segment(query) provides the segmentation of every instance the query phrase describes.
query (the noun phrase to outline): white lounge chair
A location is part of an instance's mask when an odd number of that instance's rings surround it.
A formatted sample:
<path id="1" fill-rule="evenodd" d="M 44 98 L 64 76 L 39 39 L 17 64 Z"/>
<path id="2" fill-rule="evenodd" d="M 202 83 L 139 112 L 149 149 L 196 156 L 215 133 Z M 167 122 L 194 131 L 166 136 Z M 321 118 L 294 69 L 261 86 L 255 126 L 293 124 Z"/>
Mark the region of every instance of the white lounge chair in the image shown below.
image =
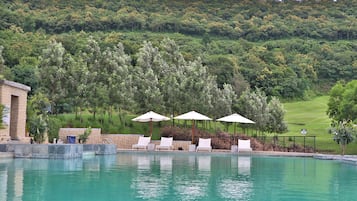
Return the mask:
<path id="1" fill-rule="evenodd" d="M 151 137 L 146 137 L 140 136 L 138 142 L 138 144 L 136 144 L 132 145 L 132 148 L 135 149 L 148 149 L 148 144 L 150 143 Z"/>
<path id="2" fill-rule="evenodd" d="M 201 151 L 210 151 L 211 153 L 212 149 L 211 142 L 211 138 L 206 139 L 200 138 L 199 137 L 199 141 L 198 146 L 196 150 L 196 152 Z"/>
<path id="3" fill-rule="evenodd" d="M 156 149 L 159 150 L 165 149 L 169 150 L 173 150 L 173 137 L 161 137 L 160 145 L 156 146 Z"/>
<path id="4" fill-rule="evenodd" d="M 252 151 L 250 140 L 251 139 L 247 140 L 244 140 L 238 139 L 238 152 L 243 151 L 247 152 Z"/>

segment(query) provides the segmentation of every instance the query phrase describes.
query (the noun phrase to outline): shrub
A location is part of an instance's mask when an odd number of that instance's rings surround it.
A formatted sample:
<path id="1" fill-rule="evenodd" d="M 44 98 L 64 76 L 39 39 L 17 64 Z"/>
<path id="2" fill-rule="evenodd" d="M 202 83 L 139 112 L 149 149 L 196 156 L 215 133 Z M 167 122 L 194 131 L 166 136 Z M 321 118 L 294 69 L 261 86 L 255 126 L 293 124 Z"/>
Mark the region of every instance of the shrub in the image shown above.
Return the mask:
<path id="1" fill-rule="evenodd" d="M 85 144 L 86 142 L 86 141 L 91 133 L 91 127 L 88 127 L 84 132 L 83 134 L 79 135 L 79 139 L 81 143 Z"/>
<path id="2" fill-rule="evenodd" d="M 60 128 L 62 124 L 61 120 L 54 118 L 49 118 L 48 127 L 48 138 L 49 142 L 53 142 L 53 139 L 56 138 L 58 139 L 58 133 Z"/>

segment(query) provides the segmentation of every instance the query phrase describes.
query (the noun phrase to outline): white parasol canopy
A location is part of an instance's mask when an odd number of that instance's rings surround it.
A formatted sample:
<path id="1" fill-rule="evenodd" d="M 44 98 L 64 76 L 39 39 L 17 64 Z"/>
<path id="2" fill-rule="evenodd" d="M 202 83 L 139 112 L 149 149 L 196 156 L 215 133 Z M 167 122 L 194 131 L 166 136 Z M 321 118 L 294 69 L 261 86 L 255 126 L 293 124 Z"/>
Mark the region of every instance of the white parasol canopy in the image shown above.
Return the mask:
<path id="1" fill-rule="evenodd" d="M 143 122 L 147 122 L 154 121 L 152 122 L 166 121 L 171 119 L 167 117 L 159 114 L 152 111 L 150 111 L 133 119 L 132 120 L 132 121 Z"/>
<path id="2" fill-rule="evenodd" d="M 226 122 L 239 123 L 247 123 L 254 124 L 255 122 L 236 113 L 220 118 L 216 120 L 219 121 Z M 234 125 L 234 135 L 236 132 L 236 125 Z"/>
<path id="3" fill-rule="evenodd" d="M 255 123 L 255 122 L 236 113 L 230 115 L 217 119 L 217 121 L 229 122 L 240 123 Z"/>
<path id="4" fill-rule="evenodd" d="M 152 111 L 150 111 L 133 119 L 132 120 L 132 121 L 143 122 L 150 122 L 150 138 L 152 135 L 152 130 L 153 130 L 152 126 L 152 122 L 157 122 L 170 120 L 171 119 L 167 117 L 154 112 Z"/>
<path id="5" fill-rule="evenodd" d="M 192 143 L 193 145 L 194 137 L 194 133 L 195 121 L 198 120 L 212 120 L 212 119 L 204 115 L 194 111 L 190 111 L 190 112 L 185 113 L 178 116 L 174 117 L 174 119 L 183 120 L 192 120 Z"/>

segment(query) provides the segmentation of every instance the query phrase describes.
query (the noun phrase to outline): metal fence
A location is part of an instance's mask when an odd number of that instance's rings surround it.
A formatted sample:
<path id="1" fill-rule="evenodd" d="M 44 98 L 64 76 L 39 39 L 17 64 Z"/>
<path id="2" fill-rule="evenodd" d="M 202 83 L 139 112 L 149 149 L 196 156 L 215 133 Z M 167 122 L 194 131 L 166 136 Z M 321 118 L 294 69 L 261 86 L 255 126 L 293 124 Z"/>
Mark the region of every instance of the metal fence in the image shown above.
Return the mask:
<path id="1" fill-rule="evenodd" d="M 293 152 L 297 151 L 310 152 L 316 153 L 316 136 L 286 136 L 276 135 L 274 136 L 257 136 L 256 138 L 262 142 L 264 144 L 271 144 L 273 149 L 275 149 L 283 151 L 289 151 Z"/>

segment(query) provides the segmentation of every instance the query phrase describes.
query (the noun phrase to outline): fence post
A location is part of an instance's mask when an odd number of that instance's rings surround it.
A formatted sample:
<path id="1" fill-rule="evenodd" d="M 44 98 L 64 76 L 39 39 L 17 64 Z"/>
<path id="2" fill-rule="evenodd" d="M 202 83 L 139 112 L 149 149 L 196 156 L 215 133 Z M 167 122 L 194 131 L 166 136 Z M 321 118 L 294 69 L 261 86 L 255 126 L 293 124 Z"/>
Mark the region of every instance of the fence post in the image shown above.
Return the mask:
<path id="1" fill-rule="evenodd" d="M 285 136 L 283 136 L 283 144 L 284 150 L 286 147 L 285 140 Z"/>
<path id="2" fill-rule="evenodd" d="M 306 136 L 304 136 L 304 154 L 306 152 L 305 147 L 306 149 L 306 142 L 305 144 L 306 140 Z"/>

